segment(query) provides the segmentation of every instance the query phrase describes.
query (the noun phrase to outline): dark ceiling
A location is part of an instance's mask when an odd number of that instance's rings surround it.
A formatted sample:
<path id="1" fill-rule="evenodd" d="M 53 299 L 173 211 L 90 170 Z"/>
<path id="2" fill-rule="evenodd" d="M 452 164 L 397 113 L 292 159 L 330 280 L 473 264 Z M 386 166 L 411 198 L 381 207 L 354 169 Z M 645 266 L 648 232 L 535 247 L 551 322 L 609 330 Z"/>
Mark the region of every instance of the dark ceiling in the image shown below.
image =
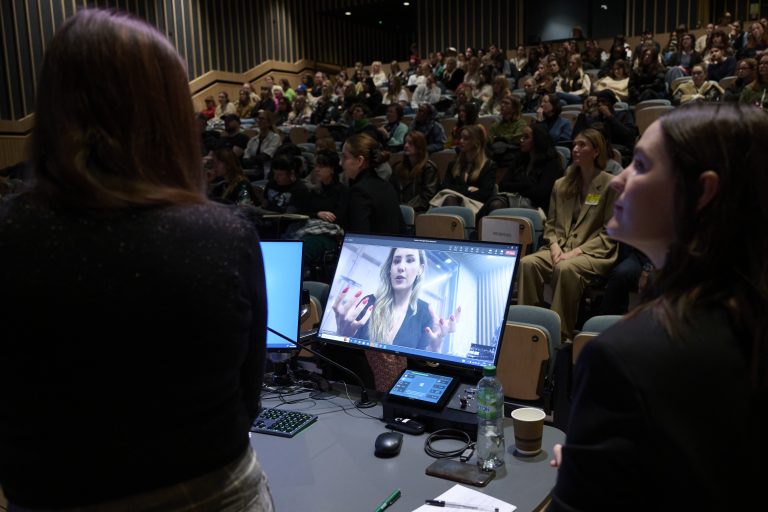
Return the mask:
<path id="1" fill-rule="evenodd" d="M 416 0 L 410 0 L 410 6 L 405 6 L 402 1 L 387 0 L 383 1 L 373 2 L 367 5 L 361 5 L 334 9 L 321 12 L 322 14 L 338 18 L 345 21 L 360 25 L 368 26 L 388 31 L 399 32 L 415 33 L 417 29 L 417 21 Z M 351 15 L 345 15 L 348 11 Z"/>

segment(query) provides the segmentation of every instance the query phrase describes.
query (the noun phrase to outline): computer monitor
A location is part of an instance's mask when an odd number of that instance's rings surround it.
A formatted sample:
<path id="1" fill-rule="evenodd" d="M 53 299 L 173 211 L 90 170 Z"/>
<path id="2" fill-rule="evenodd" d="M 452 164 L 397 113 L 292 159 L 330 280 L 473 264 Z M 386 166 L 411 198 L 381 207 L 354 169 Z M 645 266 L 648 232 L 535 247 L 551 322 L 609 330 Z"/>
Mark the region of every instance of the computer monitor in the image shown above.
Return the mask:
<path id="1" fill-rule="evenodd" d="M 302 268 L 303 242 L 291 240 L 261 240 L 260 244 L 265 271 L 268 312 L 267 326 L 294 341 L 298 340 L 300 325 L 300 320 L 299 316 L 302 284 Z M 297 346 L 268 330 L 267 335 L 267 351 L 272 352 L 282 352 L 298 350 Z"/>
<path id="2" fill-rule="evenodd" d="M 347 234 L 343 241 L 326 308 L 318 332 L 318 337 L 328 343 L 384 351 L 467 370 L 479 371 L 483 366 L 496 364 L 521 247 L 517 244 L 361 234 Z"/>

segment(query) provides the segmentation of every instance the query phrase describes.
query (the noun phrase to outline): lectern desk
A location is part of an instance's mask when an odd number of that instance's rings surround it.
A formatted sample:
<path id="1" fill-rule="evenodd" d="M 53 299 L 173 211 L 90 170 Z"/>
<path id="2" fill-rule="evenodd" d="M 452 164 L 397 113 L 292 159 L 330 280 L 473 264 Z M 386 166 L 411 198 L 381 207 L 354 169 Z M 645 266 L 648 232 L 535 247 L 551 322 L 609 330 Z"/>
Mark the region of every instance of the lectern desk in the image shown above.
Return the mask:
<path id="1" fill-rule="evenodd" d="M 262 434 L 252 434 L 251 443 L 269 479 L 277 511 L 350 512 L 371 511 L 395 489 L 401 489 L 402 495 L 387 512 L 409 512 L 424 504 L 424 500 L 434 498 L 452 487 L 455 482 L 425 475 L 425 468 L 435 460 L 424 452 L 424 444 L 427 434 L 416 436 L 405 434 L 400 455 L 390 459 L 378 459 L 373 454 L 375 437 L 388 429 L 379 419 L 382 413 L 381 406 L 357 411 L 343 394 L 328 401 L 315 400 L 280 406 L 320 415 L 317 422 L 291 439 Z M 514 440 L 511 418 L 505 419 L 506 465 L 498 469 L 496 478 L 485 487 L 475 489 L 513 504 L 522 512 L 532 512 L 545 500 L 555 483 L 556 470 L 548 465 L 553 444 L 564 440 L 565 436 L 560 430 L 545 425 L 542 454 L 529 459 L 513 456 Z M 264 399 L 264 407 L 276 407 L 280 400 Z"/>

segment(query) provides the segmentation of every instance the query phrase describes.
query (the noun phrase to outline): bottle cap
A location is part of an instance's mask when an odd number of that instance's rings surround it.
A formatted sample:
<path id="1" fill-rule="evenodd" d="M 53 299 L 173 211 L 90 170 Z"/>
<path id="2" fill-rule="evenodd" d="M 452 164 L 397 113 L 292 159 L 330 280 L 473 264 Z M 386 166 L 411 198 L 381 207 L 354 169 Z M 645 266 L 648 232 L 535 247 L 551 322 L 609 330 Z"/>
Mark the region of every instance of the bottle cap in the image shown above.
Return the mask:
<path id="1" fill-rule="evenodd" d="M 495 376 L 496 374 L 496 366 L 492 365 L 488 365 L 483 368 L 483 376 Z"/>

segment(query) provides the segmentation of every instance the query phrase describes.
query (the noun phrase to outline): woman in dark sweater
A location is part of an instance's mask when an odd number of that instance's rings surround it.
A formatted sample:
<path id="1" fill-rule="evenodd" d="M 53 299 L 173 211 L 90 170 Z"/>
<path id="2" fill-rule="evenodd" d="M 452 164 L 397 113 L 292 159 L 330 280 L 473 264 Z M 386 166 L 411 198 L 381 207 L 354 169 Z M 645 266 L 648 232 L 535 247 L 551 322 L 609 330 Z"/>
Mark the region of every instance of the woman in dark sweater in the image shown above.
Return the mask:
<path id="1" fill-rule="evenodd" d="M 530 200 L 533 208 L 541 208 L 546 214 L 549 210 L 549 203 L 554 182 L 563 175 L 563 168 L 557 152 L 554 147 L 548 134 L 543 126 L 535 124 L 524 128 L 520 143 L 520 154 L 514 165 L 504 176 L 500 184 L 500 192 L 516 193 Z M 507 196 L 501 195 L 490 200 L 487 209 L 489 213 L 495 209 L 510 207 Z"/>
<path id="2" fill-rule="evenodd" d="M 186 67 L 168 39 L 147 23 L 118 12 L 82 10 L 65 21 L 48 45 L 39 83 L 57 85 L 38 98 L 31 152 L 34 176 L 33 188 L 0 204 L 0 303 L 4 321 L 0 345 L 0 454 L 0 483 L 11 509 L 179 510 L 211 510 L 226 502 L 231 510 L 274 510 L 265 477 L 249 444 L 249 429 L 260 408 L 259 397 L 263 376 L 267 311 L 264 272 L 257 233 L 234 209 L 206 200 L 199 156 L 200 135 L 193 118 Z M 150 109 L 138 109 L 127 99 L 137 90 L 165 99 Z M 58 439 L 50 443 L 52 423 Z M 153 134 L 163 134 L 161 145 Z"/>
<path id="3" fill-rule="evenodd" d="M 463 205 L 470 206 L 463 200 L 466 198 L 483 203 L 490 198 L 495 188 L 495 176 L 496 166 L 492 160 L 487 157 L 485 152 L 486 140 L 486 131 L 481 125 L 473 125 L 464 127 L 461 133 L 460 144 L 461 150 L 457 158 L 451 164 L 442 183 L 442 188 L 458 193 L 445 196 L 442 205 Z"/>

